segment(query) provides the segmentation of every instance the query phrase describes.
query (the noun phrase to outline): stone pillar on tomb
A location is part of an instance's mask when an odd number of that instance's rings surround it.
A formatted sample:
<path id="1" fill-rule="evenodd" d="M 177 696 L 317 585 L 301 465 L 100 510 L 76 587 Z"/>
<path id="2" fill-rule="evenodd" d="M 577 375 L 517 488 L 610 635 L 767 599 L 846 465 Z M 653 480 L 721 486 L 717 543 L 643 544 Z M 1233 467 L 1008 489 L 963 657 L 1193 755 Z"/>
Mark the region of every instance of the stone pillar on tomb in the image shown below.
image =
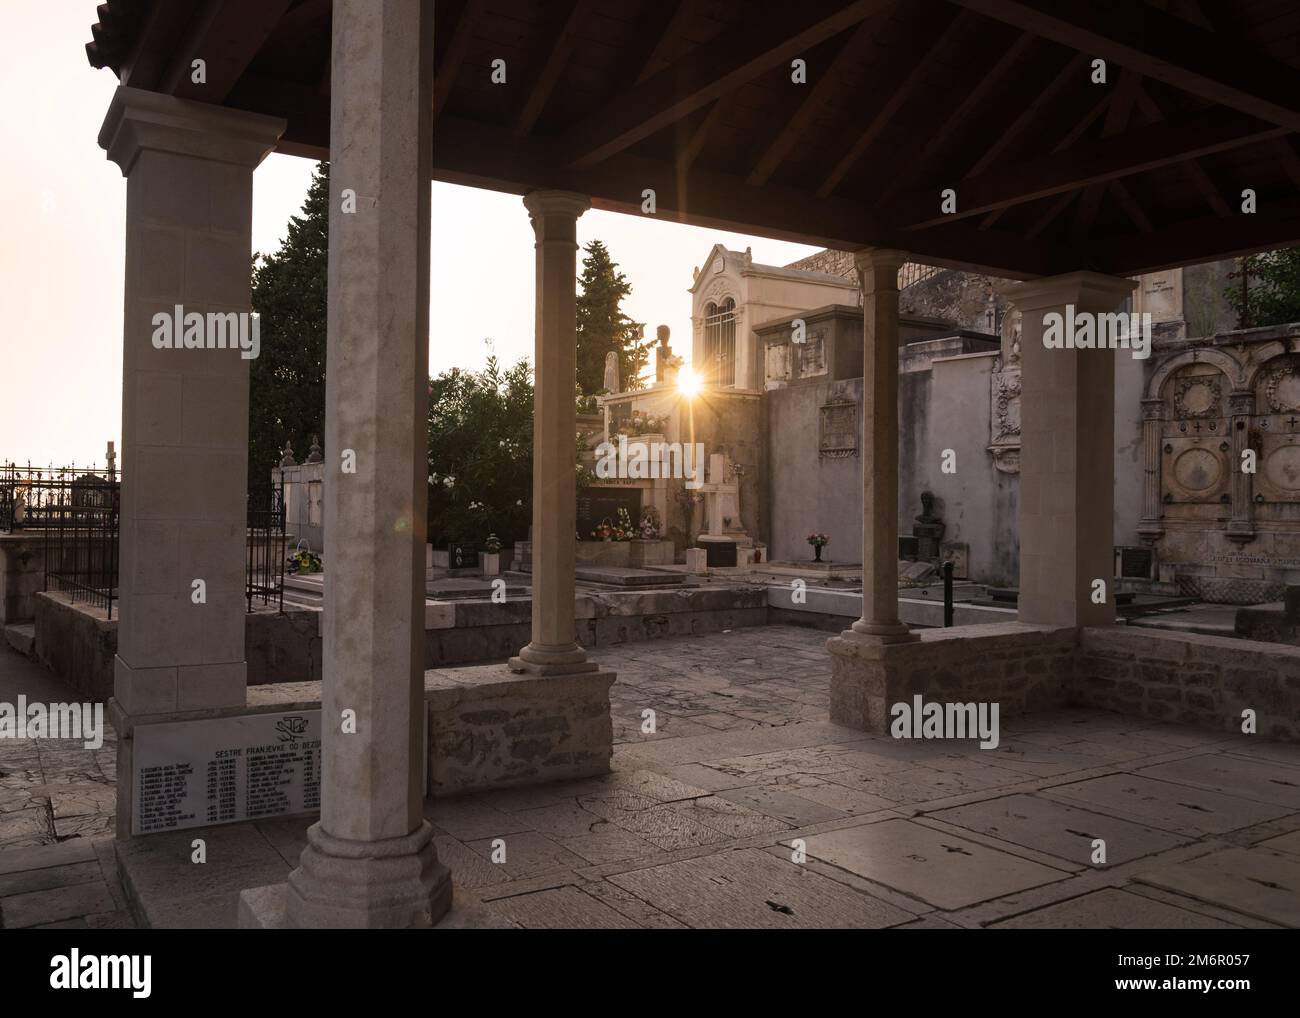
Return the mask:
<path id="1" fill-rule="evenodd" d="M 536 237 L 536 305 L 532 551 L 532 609 L 530 642 L 508 661 L 511 671 L 541 675 L 571 674 L 598 670 L 575 639 L 576 489 L 574 462 L 576 353 L 576 219 L 591 206 L 587 197 L 567 191 L 533 191 L 524 198 Z"/>
<path id="2" fill-rule="evenodd" d="M 863 439 L 866 453 L 863 457 L 863 614 L 842 637 L 871 645 L 919 640 L 898 617 L 898 390 L 899 308 L 898 271 L 908 258 L 906 252 L 887 249 L 865 249 L 855 254 L 863 299 Z"/>
<path id="3" fill-rule="evenodd" d="M 437 922 L 451 904 L 449 870 L 438 861 L 431 826 L 423 819 L 424 691 L 424 590 L 427 493 L 427 386 L 429 302 L 432 9 L 430 0 L 335 0 L 333 7 L 331 90 L 331 193 L 325 435 L 324 518 L 330 546 L 323 618 L 322 747 L 322 809 L 285 894 L 287 921 L 295 927 L 422 927 Z M 346 186 L 358 195 L 356 212 L 342 215 L 340 193 Z M 355 717 L 355 731 L 345 731 L 344 718 Z"/>
<path id="4" fill-rule="evenodd" d="M 1115 357 L 1131 355 L 1129 350 L 1049 348 L 1042 342 L 1049 315 L 1060 314 L 1063 330 L 1081 314 L 1113 313 L 1133 290 L 1134 281 L 1085 271 L 1017 284 L 1007 295 L 1023 312 L 1021 436 L 1019 620 L 1029 623 L 1064 626 L 1105 625 L 1115 621 L 1113 533 L 1114 473 L 1114 393 Z M 1104 581 L 1105 603 L 1094 603 L 1095 580 Z"/>
<path id="5" fill-rule="evenodd" d="M 1161 435 L 1164 412 L 1164 400 L 1158 397 L 1142 399 L 1144 468 L 1143 511 L 1138 526 L 1138 535 L 1150 546 L 1164 534 L 1161 518 L 1162 510 L 1161 476 L 1162 468 Z"/>
<path id="6" fill-rule="evenodd" d="M 120 614 L 112 720 L 119 733 L 117 827 L 119 837 L 129 837 L 133 813 L 132 748 L 134 719 L 200 709 L 244 706 L 246 685 L 245 632 L 246 501 L 250 362 L 239 348 L 185 348 L 175 328 L 170 349 L 157 314 L 172 321 L 191 313 L 244 315 L 251 352 L 250 285 L 252 173 L 284 131 L 285 121 L 121 86 L 115 91 L 98 140 L 127 179 L 118 609 Z M 203 580 L 204 598 L 196 604 L 195 580 Z"/>

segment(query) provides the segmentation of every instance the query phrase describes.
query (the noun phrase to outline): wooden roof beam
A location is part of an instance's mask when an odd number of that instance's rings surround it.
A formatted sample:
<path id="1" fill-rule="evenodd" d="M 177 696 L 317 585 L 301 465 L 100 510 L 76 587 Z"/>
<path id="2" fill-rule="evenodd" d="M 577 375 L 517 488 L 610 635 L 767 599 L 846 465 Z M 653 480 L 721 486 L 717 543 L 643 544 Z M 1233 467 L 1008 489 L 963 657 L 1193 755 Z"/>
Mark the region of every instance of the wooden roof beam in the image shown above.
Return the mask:
<path id="1" fill-rule="evenodd" d="M 485 0 L 466 0 L 461 13 L 450 33 L 450 40 L 434 68 L 433 95 L 433 118 L 437 119 L 451 93 L 455 80 L 466 57 L 475 26 L 485 7 Z"/>
<path id="2" fill-rule="evenodd" d="M 206 0 L 198 9 L 179 45 L 173 52 L 169 66 L 161 79 L 161 91 L 178 97 L 220 105 L 246 70 L 289 7 L 291 0 Z M 193 81 L 193 62 L 204 60 L 204 82 Z"/>
<path id="3" fill-rule="evenodd" d="M 1077 145 L 1040 159 L 1014 163 L 958 183 L 955 212 L 942 213 L 939 189 L 930 188 L 908 192 L 900 196 L 894 208 L 898 226 L 912 230 L 933 226 L 1102 182 L 1279 137 L 1286 131 L 1228 109 L 1203 112 L 1155 126 L 1128 130 L 1099 143 Z"/>
<path id="4" fill-rule="evenodd" d="M 591 167 L 702 108 L 771 69 L 791 61 L 895 2 L 891 0 L 857 0 L 849 4 L 805 3 L 780 7 L 750 19 L 747 26 L 727 37 L 725 46 L 699 46 L 669 67 L 657 73 L 582 120 L 564 136 L 573 167 Z"/>
<path id="5" fill-rule="evenodd" d="M 1292 130 L 1300 130 L 1300 71 L 1268 58 L 1262 52 L 1239 47 L 1220 35 L 1139 2 L 1110 5 L 1087 3 L 1062 3 L 1058 0 L 951 0 L 958 6 L 1008 23 L 1097 58 L 1138 70 L 1144 75 L 1216 103 Z"/>
<path id="6" fill-rule="evenodd" d="M 590 18 L 594 5 L 594 0 L 573 0 L 567 16 L 529 93 L 528 98 L 516 123 L 515 133 L 520 136 L 527 136 L 534 127 L 553 91 L 576 44 L 578 30 Z"/>

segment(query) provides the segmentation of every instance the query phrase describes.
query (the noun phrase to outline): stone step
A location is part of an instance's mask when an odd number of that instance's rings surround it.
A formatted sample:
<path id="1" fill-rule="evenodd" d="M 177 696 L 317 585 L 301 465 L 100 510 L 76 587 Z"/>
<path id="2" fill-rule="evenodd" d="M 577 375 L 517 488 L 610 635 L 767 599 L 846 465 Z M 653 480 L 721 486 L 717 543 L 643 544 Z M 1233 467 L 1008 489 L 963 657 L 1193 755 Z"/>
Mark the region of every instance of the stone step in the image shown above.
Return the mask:
<path id="1" fill-rule="evenodd" d="M 15 649 L 26 656 L 33 657 L 35 653 L 34 649 L 36 634 L 34 621 L 33 623 L 9 624 L 5 626 L 5 636 L 8 643 Z"/>

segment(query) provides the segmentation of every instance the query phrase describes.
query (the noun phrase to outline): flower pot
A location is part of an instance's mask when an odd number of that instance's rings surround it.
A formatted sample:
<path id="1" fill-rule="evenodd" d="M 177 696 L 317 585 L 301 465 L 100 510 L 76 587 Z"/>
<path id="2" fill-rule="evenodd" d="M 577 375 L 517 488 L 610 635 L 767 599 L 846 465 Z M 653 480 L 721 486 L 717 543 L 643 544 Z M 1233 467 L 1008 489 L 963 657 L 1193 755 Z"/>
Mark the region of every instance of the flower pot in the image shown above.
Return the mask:
<path id="1" fill-rule="evenodd" d="M 495 576 L 500 574 L 500 552 L 485 552 L 482 556 L 483 576 Z"/>

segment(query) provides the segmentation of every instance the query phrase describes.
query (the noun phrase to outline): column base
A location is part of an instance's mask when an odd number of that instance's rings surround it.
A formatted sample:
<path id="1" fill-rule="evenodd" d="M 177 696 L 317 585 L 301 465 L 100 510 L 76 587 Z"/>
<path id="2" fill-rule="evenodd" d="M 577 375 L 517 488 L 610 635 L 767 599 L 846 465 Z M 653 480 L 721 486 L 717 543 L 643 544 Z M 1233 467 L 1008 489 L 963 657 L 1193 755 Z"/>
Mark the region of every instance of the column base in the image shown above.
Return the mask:
<path id="1" fill-rule="evenodd" d="M 876 645 L 915 642 L 920 640 L 920 635 L 901 622 L 896 621 L 887 623 L 872 622 L 864 619 L 859 619 L 853 623 L 850 629 L 843 631 L 841 638 L 848 641 L 868 645 Z"/>
<path id="2" fill-rule="evenodd" d="M 587 661 L 585 650 L 576 643 L 565 646 L 547 646 L 530 643 L 508 661 L 508 667 L 511 672 L 539 675 L 563 675 L 597 671 L 600 667 L 594 662 Z"/>
<path id="3" fill-rule="evenodd" d="M 294 928 L 427 928 L 437 923 L 451 906 L 452 887 L 449 870 L 438 859 L 431 826 L 425 820 L 408 836 L 372 841 L 356 841 L 330 836 L 316 822 L 308 829 L 308 845 L 302 853 L 299 867 L 289 875 L 285 899 L 287 923 Z"/>

